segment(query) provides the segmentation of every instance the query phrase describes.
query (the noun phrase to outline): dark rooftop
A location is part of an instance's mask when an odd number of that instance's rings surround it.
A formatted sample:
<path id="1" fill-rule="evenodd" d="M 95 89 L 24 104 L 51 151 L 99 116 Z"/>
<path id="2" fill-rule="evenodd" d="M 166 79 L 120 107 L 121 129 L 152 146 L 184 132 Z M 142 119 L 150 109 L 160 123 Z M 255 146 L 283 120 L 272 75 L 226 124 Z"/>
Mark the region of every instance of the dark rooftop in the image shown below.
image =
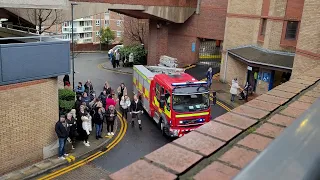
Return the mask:
<path id="1" fill-rule="evenodd" d="M 230 53 L 235 56 L 249 63 L 256 64 L 264 65 L 267 66 L 280 68 L 287 69 L 292 69 L 293 65 L 294 57 L 295 56 L 291 55 L 293 53 L 285 53 L 280 52 L 278 53 L 274 51 L 270 51 L 261 49 L 256 47 L 240 47 L 242 48 L 238 48 L 229 50 Z"/>

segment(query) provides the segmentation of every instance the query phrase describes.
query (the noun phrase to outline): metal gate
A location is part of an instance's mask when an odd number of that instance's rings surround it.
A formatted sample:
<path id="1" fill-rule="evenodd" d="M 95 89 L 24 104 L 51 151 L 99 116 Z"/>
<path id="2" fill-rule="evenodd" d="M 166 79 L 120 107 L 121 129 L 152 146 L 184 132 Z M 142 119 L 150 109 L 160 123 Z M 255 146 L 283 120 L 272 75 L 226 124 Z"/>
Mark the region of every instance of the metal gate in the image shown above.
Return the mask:
<path id="1" fill-rule="evenodd" d="M 211 67 L 214 68 L 220 68 L 221 60 L 221 46 L 216 44 L 221 44 L 216 42 L 218 41 L 212 40 L 204 40 L 200 42 L 199 57 L 199 61 L 198 63 L 202 65 L 206 65 Z"/>

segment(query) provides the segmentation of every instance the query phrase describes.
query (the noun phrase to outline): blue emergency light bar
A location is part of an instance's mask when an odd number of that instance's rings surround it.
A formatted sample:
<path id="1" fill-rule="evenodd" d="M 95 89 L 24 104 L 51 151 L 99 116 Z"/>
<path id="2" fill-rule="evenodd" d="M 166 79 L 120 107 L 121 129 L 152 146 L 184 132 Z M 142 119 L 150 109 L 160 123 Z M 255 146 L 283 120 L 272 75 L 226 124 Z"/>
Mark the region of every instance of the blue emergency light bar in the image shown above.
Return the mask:
<path id="1" fill-rule="evenodd" d="M 176 83 L 172 83 L 172 86 L 177 86 L 192 85 L 204 85 L 208 83 L 204 81 L 198 81 L 196 82 L 190 82 Z"/>

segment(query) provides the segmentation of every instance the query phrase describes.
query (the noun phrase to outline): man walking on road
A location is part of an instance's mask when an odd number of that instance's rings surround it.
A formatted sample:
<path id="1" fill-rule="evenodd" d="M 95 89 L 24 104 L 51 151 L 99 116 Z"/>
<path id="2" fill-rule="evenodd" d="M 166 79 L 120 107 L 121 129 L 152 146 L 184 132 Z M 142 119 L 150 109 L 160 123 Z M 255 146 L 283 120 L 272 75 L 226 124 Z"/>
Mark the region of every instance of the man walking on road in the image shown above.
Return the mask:
<path id="1" fill-rule="evenodd" d="M 69 133 L 69 129 L 67 124 L 65 120 L 65 116 L 61 114 L 60 119 L 56 124 L 55 127 L 55 131 L 59 139 L 59 159 L 60 159 L 64 160 L 66 156 L 68 156 L 69 155 L 65 153 L 65 147 L 66 141 L 68 137 Z"/>
<path id="2" fill-rule="evenodd" d="M 137 119 L 138 120 L 139 128 L 142 129 L 142 127 L 140 117 L 140 113 L 144 112 L 143 111 L 143 107 L 141 102 L 138 98 L 137 95 L 134 95 L 134 98 L 132 102 L 131 103 L 131 110 L 130 114 L 132 115 L 132 121 L 131 123 L 133 127 L 134 125 L 134 119 Z"/>

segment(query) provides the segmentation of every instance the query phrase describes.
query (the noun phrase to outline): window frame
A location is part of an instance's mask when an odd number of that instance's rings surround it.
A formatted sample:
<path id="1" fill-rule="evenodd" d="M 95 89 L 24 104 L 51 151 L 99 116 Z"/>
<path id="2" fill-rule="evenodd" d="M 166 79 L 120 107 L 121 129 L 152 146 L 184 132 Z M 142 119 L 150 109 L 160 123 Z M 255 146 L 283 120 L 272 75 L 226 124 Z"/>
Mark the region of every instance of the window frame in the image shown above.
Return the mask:
<path id="1" fill-rule="evenodd" d="M 100 26 L 100 20 L 95 20 L 95 24 L 96 26 Z"/>
<path id="2" fill-rule="evenodd" d="M 267 23 L 267 19 L 266 18 L 262 18 L 261 21 L 261 25 L 260 34 L 261 36 L 265 36 Z"/>
<path id="3" fill-rule="evenodd" d="M 158 101 L 159 103 L 160 101 L 161 94 L 163 94 L 165 90 L 164 91 L 164 86 L 163 88 L 160 84 L 156 83 L 155 88 L 155 94 Z"/>
<path id="4" fill-rule="evenodd" d="M 297 38 L 298 31 L 299 25 L 299 21 L 287 21 L 285 32 L 285 34 L 284 39 L 287 40 L 296 40 Z M 294 24 L 292 23 L 295 23 L 294 27 L 295 26 L 296 26 L 294 30 L 292 25 L 292 27 L 290 27 L 290 25 Z M 293 29 L 290 29 L 291 28 Z M 290 32 L 291 31 L 293 32 Z"/>
<path id="5" fill-rule="evenodd" d="M 96 37 L 99 37 L 100 35 L 100 31 L 96 31 L 95 35 L 96 33 Z"/>
<path id="6" fill-rule="evenodd" d="M 120 31 L 116 31 L 116 35 L 117 37 L 121 37 L 122 36 L 122 32 Z M 120 34 L 120 35 L 119 36 L 119 34 Z"/>
<path id="7" fill-rule="evenodd" d="M 120 27 L 121 25 L 121 20 L 117 20 L 117 26 Z"/>

